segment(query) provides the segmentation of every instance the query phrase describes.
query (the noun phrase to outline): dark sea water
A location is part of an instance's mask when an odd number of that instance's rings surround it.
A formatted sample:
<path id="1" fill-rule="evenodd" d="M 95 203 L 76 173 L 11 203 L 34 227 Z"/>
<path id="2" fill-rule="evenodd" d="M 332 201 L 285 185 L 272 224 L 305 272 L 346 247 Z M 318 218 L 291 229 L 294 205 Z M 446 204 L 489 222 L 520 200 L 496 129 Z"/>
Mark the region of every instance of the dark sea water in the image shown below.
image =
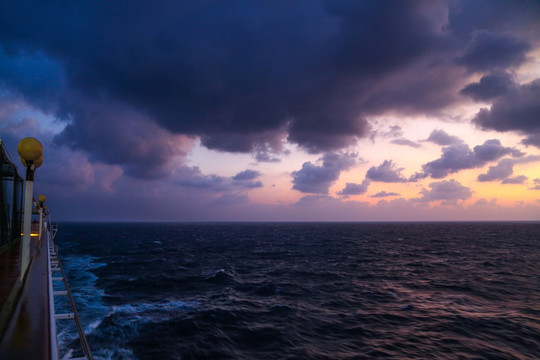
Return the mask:
<path id="1" fill-rule="evenodd" d="M 95 359 L 540 359 L 540 223 L 484 223 L 230 224 L 85 224 L 61 223 L 56 240 Z M 75 331 L 59 324 L 62 354 L 76 356 Z"/>

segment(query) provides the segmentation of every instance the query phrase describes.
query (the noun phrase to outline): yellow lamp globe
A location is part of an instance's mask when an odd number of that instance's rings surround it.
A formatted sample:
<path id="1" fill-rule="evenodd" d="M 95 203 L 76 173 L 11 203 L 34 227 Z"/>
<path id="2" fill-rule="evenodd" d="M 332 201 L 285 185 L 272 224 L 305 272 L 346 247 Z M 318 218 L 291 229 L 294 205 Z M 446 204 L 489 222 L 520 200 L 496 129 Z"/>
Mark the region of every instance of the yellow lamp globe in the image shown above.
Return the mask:
<path id="1" fill-rule="evenodd" d="M 47 199 L 45 195 L 40 195 L 38 196 L 38 200 L 40 203 L 44 203 Z"/>
<path id="2" fill-rule="evenodd" d="M 34 166 L 34 170 L 35 169 L 39 168 L 42 164 L 44 160 L 43 156 L 41 156 L 41 157 L 33 162 Z M 20 157 L 21 162 L 24 166 L 28 166 L 28 164 L 26 160 L 22 157 Z"/>
<path id="3" fill-rule="evenodd" d="M 35 169 L 39 168 L 42 164 L 44 159 L 42 155 L 41 157 L 34 161 L 34 169 Z"/>
<path id="4" fill-rule="evenodd" d="M 25 160 L 26 162 L 31 161 L 35 161 L 42 157 L 43 151 L 43 147 L 39 140 L 32 137 L 27 137 L 18 142 L 17 150 L 21 158 Z"/>

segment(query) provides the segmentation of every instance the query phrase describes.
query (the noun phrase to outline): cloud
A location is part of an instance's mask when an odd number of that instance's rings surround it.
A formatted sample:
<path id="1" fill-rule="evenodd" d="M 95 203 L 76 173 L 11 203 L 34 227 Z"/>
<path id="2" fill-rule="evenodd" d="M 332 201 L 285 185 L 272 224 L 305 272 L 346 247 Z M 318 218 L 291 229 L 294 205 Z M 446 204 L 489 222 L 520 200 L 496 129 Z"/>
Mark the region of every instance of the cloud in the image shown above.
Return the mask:
<path id="1" fill-rule="evenodd" d="M 527 176 L 523 175 L 518 175 L 520 176 L 513 177 L 509 177 L 501 181 L 501 184 L 518 184 L 523 185 L 528 178 Z"/>
<path id="2" fill-rule="evenodd" d="M 58 2 L 29 1 L 4 1 L 0 6 L 0 95 L 8 94 L 12 101 L 0 105 L 0 116 L 17 104 L 60 120 L 66 127 L 54 140 L 61 160 L 65 150 L 85 166 L 80 171 L 99 183 L 100 169 L 114 169 L 115 176 L 144 180 L 151 190 L 150 180 L 172 181 L 177 188 L 215 195 L 212 191 L 245 191 L 263 184 L 255 178 L 239 180 L 186 168 L 185 159 L 199 138 L 203 146 L 221 151 L 252 154 L 257 161 L 280 161 L 288 141 L 312 153 L 329 154 L 355 144 L 358 139 L 371 135 L 370 121 L 380 115 L 436 115 L 462 101 L 458 91 L 463 88 L 467 96 L 490 97 L 485 88 L 496 74 L 508 74 L 524 60 L 538 32 L 537 2 L 397 2 L 391 6 L 383 2 L 339 1 L 253 2 L 214 1 L 194 2 L 165 0 L 157 3 L 138 1 L 108 3 L 82 0 L 67 6 Z M 295 189 L 323 194 L 349 165 L 328 159 L 324 163 L 307 163 L 292 176 Z M 498 118 L 498 109 L 528 102 L 525 97 L 538 98 L 530 86 L 522 85 L 495 98 L 489 117 Z M 391 163 L 387 168 L 376 167 L 372 175 L 380 181 L 405 181 L 400 169 Z M 513 116 L 514 130 L 528 134 L 525 144 L 540 145 L 535 132 L 524 129 L 525 117 Z M 394 144 L 416 147 L 415 143 L 403 138 L 398 124 L 393 127 Z M 473 72 L 491 73 L 466 91 Z M 443 146 L 456 145 L 455 139 L 437 140 Z"/>
<path id="3" fill-rule="evenodd" d="M 509 67 L 515 67 L 524 63 L 526 59 L 525 54 L 532 48 L 527 41 L 512 36 L 501 34 L 495 34 L 486 30 L 482 30 L 475 33 L 471 41 L 465 50 L 465 54 L 457 59 L 457 63 L 466 67 L 471 72 L 476 72 L 489 71 L 499 69 L 505 69 Z"/>
<path id="4" fill-rule="evenodd" d="M 339 177 L 341 171 L 346 170 L 353 166 L 356 162 L 357 154 L 351 153 L 328 153 L 318 160 L 323 162 L 321 166 L 315 165 L 310 162 L 306 162 L 303 164 L 301 169 L 292 173 L 293 179 L 293 189 L 306 193 L 324 194 L 328 194 L 328 190 L 331 184 L 335 182 Z"/>
<path id="5" fill-rule="evenodd" d="M 251 181 L 262 175 L 257 171 L 248 169 L 241 172 L 232 177 L 226 177 L 213 174 L 203 174 L 201 170 L 197 167 L 182 166 L 176 169 L 174 176 L 176 184 L 181 187 L 218 192 L 237 190 L 238 188 L 246 190 L 263 187 L 262 181 Z"/>
<path id="6" fill-rule="evenodd" d="M 450 135 L 445 132 L 444 130 L 436 129 L 431 132 L 429 136 L 426 140 L 422 140 L 425 141 L 432 142 L 438 145 L 444 146 L 449 145 L 459 144 L 463 143 L 463 140 L 455 136 Z"/>
<path id="7" fill-rule="evenodd" d="M 478 181 L 484 182 L 496 180 L 503 180 L 509 178 L 513 173 L 513 167 L 515 162 L 510 159 L 503 159 L 495 166 L 490 166 L 487 173 L 478 175 Z"/>
<path id="8" fill-rule="evenodd" d="M 388 130 L 382 131 L 376 130 L 374 131 L 376 136 L 387 137 L 394 138 L 403 136 L 403 131 L 400 125 L 392 125 L 388 127 Z"/>
<path id="9" fill-rule="evenodd" d="M 244 187 L 248 189 L 258 188 L 263 187 L 263 183 L 260 181 L 251 181 L 262 175 L 260 172 L 255 170 L 248 169 L 239 173 L 232 177 L 233 185 L 238 186 Z"/>
<path id="10" fill-rule="evenodd" d="M 474 147 L 473 151 L 476 158 L 480 161 L 491 161 L 496 160 L 500 158 L 505 155 L 510 154 L 514 157 L 520 157 L 525 154 L 514 148 L 503 147 L 499 139 L 491 139 L 485 141 L 483 145 L 479 145 Z"/>
<path id="11" fill-rule="evenodd" d="M 421 194 L 422 195 L 419 201 L 428 202 L 440 200 L 444 200 L 447 205 L 458 200 L 465 200 L 469 199 L 472 195 L 471 189 L 462 185 L 457 181 L 453 179 L 449 180 L 444 180 L 440 182 L 434 182 L 429 184 L 430 190 L 422 189 Z"/>
<path id="12" fill-rule="evenodd" d="M 284 146 L 284 142 L 286 137 L 286 133 L 282 128 L 275 131 L 265 131 L 255 134 L 248 134 L 228 133 L 226 130 L 221 133 L 213 135 L 203 135 L 201 138 L 201 144 L 207 148 L 220 150 L 235 153 L 253 153 L 257 161 L 264 162 L 275 162 L 279 161 L 278 156 L 285 153 Z"/>
<path id="13" fill-rule="evenodd" d="M 500 96 L 506 94 L 514 89 L 516 85 L 513 80 L 511 75 L 507 73 L 495 73 L 481 77 L 479 82 L 469 84 L 459 92 L 462 94 L 468 96 L 477 101 L 486 101 L 491 100 Z"/>
<path id="14" fill-rule="evenodd" d="M 415 148 L 420 148 L 421 146 L 422 145 L 407 139 L 401 138 L 399 139 L 395 139 L 391 141 L 391 143 L 399 145 L 409 146 Z"/>
<path id="15" fill-rule="evenodd" d="M 395 164 L 390 160 L 385 160 L 382 164 L 377 167 L 373 167 L 369 168 L 365 177 L 373 181 L 394 183 L 392 182 L 407 182 L 407 179 L 403 177 L 401 173 L 404 168 L 397 168 Z"/>
<path id="16" fill-rule="evenodd" d="M 476 125 L 485 130 L 495 130 L 500 132 L 511 131 L 515 131 L 529 136 L 522 142 L 525 144 L 540 147 L 540 123 L 539 119 L 540 109 L 540 79 L 538 79 L 526 84 L 518 86 L 513 90 L 495 99 L 490 109 L 482 108 L 476 115 L 473 120 Z"/>
<path id="17" fill-rule="evenodd" d="M 477 179 L 482 182 L 498 180 L 502 180 L 502 184 L 523 184 L 527 177 L 523 175 L 511 178 L 510 176 L 513 174 L 513 165 L 518 164 L 540 161 L 540 156 L 528 156 L 526 157 L 522 157 L 518 159 L 503 159 L 495 166 L 490 166 L 486 174 L 480 174 Z"/>
<path id="18" fill-rule="evenodd" d="M 184 158 L 195 144 L 195 139 L 180 135 L 174 135 L 158 126 L 149 118 L 131 107 L 102 99 L 98 101 L 90 101 L 86 99 L 78 99 L 72 103 L 69 112 L 73 119 L 54 139 L 54 146 L 67 146 L 73 150 L 84 151 L 89 155 L 90 160 L 97 161 L 112 165 L 121 165 L 126 174 L 136 178 L 147 179 L 163 178 L 171 174 L 172 170 L 171 164 L 175 157 Z"/>
<path id="19" fill-rule="evenodd" d="M 260 176 L 261 174 L 260 172 L 255 170 L 248 169 L 236 174 L 233 178 L 233 180 L 238 181 L 249 180 L 253 180 Z"/>
<path id="20" fill-rule="evenodd" d="M 527 136 L 523 141 L 522 139 L 522 144 L 527 145 L 527 146 L 530 145 L 540 148 L 540 132 Z"/>
<path id="21" fill-rule="evenodd" d="M 474 206 L 487 207 L 495 208 L 497 205 L 497 200 L 496 198 L 492 198 L 489 202 L 487 199 L 483 198 L 481 198 L 474 203 Z"/>
<path id="22" fill-rule="evenodd" d="M 229 186 L 229 180 L 225 177 L 213 174 L 207 175 L 203 174 L 198 167 L 190 168 L 183 168 L 187 170 L 180 177 L 176 179 L 176 183 L 180 186 L 183 187 L 201 189 L 206 189 L 214 191 L 221 191 L 226 190 Z"/>
<path id="23" fill-rule="evenodd" d="M 370 180 L 365 178 L 361 184 L 355 183 L 346 183 L 346 186 L 342 190 L 337 193 L 339 195 L 349 196 L 350 195 L 360 195 L 366 193 L 370 184 Z"/>
<path id="24" fill-rule="evenodd" d="M 451 145 L 442 149 L 442 156 L 438 159 L 427 163 L 422 166 L 423 173 L 437 179 L 443 178 L 452 173 L 455 173 L 461 170 L 482 167 L 488 162 L 497 160 L 502 157 L 509 154 L 513 156 L 521 156 L 524 154 L 514 148 L 503 147 L 498 139 L 492 139 L 484 142 L 484 144 L 476 146 L 471 150 L 467 144 L 457 144 Z"/>
<path id="25" fill-rule="evenodd" d="M 398 196 L 401 194 L 393 192 L 391 192 L 381 191 L 377 193 L 370 196 L 371 197 L 376 198 L 380 198 L 394 196 Z"/>
<path id="26" fill-rule="evenodd" d="M 533 178 L 533 183 L 536 185 L 528 189 L 533 190 L 540 190 L 540 178 L 535 178 L 534 180 Z"/>
<path id="27" fill-rule="evenodd" d="M 65 84 L 65 75 L 62 66 L 50 58 L 44 52 L 38 51 L 30 51 L 26 49 L 21 49 L 15 52 L 7 53 L 5 49 L 0 46 L 0 87 L 8 88 L 16 94 L 21 96 L 23 100 L 33 103 L 47 113 L 56 111 L 57 105 L 57 96 L 61 89 Z"/>
<path id="28" fill-rule="evenodd" d="M 0 7 L 0 56 L 2 87 L 20 95 L 34 107 L 66 122 L 68 126 L 58 139 L 58 144 L 86 152 L 91 160 L 122 166 L 126 174 L 145 179 L 167 175 L 169 163 L 164 158 L 178 154 L 174 146 L 147 138 L 145 147 L 130 158 L 127 143 L 140 140 L 141 132 L 126 131 L 143 118 L 156 127 L 149 132 L 162 139 L 180 135 L 200 138 L 203 146 L 221 151 L 251 153 L 259 161 L 278 161 L 285 141 L 297 144 L 312 153 L 325 153 L 345 148 L 370 134 L 369 117 L 390 112 L 432 114 L 460 101 L 458 94 L 468 79 L 452 59 L 472 71 L 511 67 L 521 64 L 529 47 L 527 37 L 537 35 L 533 5 L 514 4 L 500 14 L 494 12 L 490 3 L 481 13 L 473 4 L 398 2 L 390 6 L 377 2 L 335 1 L 257 2 L 249 3 L 211 1 L 200 3 L 167 0 L 157 3 L 135 1 L 110 4 L 82 0 L 68 6 L 30 0 L 23 3 L 5 1 Z M 105 134 L 109 147 L 116 146 L 121 159 L 103 153 L 97 129 L 110 129 L 113 134 Z"/>
<path id="29" fill-rule="evenodd" d="M 248 196 L 246 194 L 242 194 L 228 193 L 229 194 L 224 194 L 210 202 L 211 205 L 224 206 L 230 206 L 234 205 L 247 203 L 249 200 Z"/>

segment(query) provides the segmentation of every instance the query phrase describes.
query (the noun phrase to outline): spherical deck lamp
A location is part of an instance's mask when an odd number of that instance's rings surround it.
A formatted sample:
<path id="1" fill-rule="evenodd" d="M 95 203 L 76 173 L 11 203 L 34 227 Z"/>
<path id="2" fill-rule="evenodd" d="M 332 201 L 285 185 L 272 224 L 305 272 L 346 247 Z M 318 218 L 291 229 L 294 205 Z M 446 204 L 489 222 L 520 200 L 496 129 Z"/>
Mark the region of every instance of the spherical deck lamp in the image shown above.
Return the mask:
<path id="1" fill-rule="evenodd" d="M 38 198 L 38 202 L 40 203 L 40 207 L 43 207 L 43 205 L 47 199 L 45 195 L 39 195 Z"/>
<path id="2" fill-rule="evenodd" d="M 21 161 L 26 168 L 26 173 L 24 207 L 23 237 L 21 245 L 21 281 L 23 280 L 30 261 L 30 242 L 31 224 L 32 206 L 34 172 L 43 162 L 43 146 L 38 140 L 32 137 L 28 137 L 21 140 L 17 146 L 17 150 L 21 158 Z"/>

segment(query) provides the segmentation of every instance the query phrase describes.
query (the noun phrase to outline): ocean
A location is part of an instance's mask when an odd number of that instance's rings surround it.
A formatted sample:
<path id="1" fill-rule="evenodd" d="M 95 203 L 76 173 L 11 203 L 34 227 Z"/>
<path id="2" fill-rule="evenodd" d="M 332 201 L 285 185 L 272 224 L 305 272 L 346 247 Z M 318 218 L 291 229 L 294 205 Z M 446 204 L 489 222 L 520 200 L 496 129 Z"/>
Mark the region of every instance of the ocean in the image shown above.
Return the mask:
<path id="1" fill-rule="evenodd" d="M 160 223 L 60 223 L 56 242 L 95 359 L 450 359 L 540 359 L 540 223 L 222 223 L 194 224 Z M 80 356 L 75 339 L 76 332 L 70 321 L 58 320 L 62 357 Z"/>

